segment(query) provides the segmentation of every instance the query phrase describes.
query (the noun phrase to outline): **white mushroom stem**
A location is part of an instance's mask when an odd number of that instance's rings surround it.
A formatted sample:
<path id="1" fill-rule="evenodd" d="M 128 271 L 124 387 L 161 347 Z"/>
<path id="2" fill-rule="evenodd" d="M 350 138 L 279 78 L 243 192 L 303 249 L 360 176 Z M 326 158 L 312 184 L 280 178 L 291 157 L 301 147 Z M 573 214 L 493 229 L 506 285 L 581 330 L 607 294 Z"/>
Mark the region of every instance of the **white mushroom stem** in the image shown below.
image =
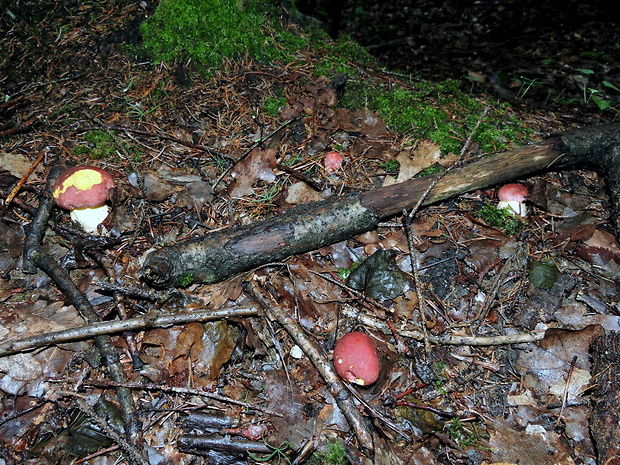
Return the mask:
<path id="1" fill-rule="evenodd" d="M 524 218 L 527 217 L 527 208 L 524 202 L 515 200 L 504 200 L 497 203 L 497 208 L 500 209 L 508 208 L 512 213 Z"/>
<path id="2" fill-rule="evenodd" d="M 105 204 L 99 207 L 76 209 L 70 211 L 70 215 L 71 219 L 81 225 L 85 232 L 92 234 L 98 234 L 98 227 L 107 217 L 109 213 L 109 206 Z"/>

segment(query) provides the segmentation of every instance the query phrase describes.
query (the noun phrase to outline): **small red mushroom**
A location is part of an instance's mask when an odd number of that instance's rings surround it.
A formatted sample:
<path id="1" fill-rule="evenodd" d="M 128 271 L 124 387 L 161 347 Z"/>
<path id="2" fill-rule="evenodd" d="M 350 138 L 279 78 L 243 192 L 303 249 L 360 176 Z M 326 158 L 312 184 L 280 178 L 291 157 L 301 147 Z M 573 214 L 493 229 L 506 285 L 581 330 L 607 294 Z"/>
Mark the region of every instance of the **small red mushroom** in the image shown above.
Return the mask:
<path id="1" fill-rule="evenodd" d="M 70 211 L 71 218 L 82 226 L 87 233 L 98 233 L 98 227 L 108 215 L 110 209 L 106 203 L 110 198 L 115 185 L 114 177 L 104 169 L 92 166 L 80 165 L 68 169 L 60 174 L 53 187 L 53 196 L 57 205 L 62 208 Z"/>
<path id="2" fill-rule="evenodd" d="M 325 170 L 329 173 L 333 173 L 341 169 L 343 162 L 343 157 L 339 153 L 335 151 L 331 151 L 326 154 L 324 160 L 324 166 Z"/>
<path id="3" fill-rule="evenodd" d="M 373 341 L 367 334 L 360 332 L 352 332 L 345 335 L 337 341 L 333 354 L 333 361 L 336 371 L 344 380 L 364 386 L 369 385 L 377 381 L 380 371 L 380 362 L 377 350 Z"/>
<path id="4" fill-rule="evenodd" d="M 524 203 L 529 193 L 528 189 L 524 186 L 516 183 L 508 184 L 501 187 L 497 192 L 499 202 L 497 206 L 498 209 L 502 209 L 507 208 L 511 213 L 523 217 L 527 217 L 527 209 L 525 203 Z"/>

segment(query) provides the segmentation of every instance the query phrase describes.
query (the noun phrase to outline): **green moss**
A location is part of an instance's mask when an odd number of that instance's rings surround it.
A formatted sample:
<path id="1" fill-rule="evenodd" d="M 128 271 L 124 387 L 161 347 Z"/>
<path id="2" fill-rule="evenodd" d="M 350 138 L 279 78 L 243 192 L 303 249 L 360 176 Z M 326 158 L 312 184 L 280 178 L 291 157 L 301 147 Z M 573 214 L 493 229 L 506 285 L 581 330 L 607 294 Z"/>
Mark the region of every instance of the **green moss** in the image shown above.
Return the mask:
<path id="1" fill-rule="evenodd" d="M 344 446 L 339 442 L 334 442 L 328 445 L 327 453 L 315 452 L 308 461 L 308 465 L 347 465 L 350 463 L 347 456 Z"/>
<path id="2" fill-rule="evenodd" d="M 113 158 L 117 156 L 118 152 L 125 153 L 131 153 L 134 161 L 139 160 L 141 156 L 140 152 L 133 150 L 131 146 L 125 142 L 115 138 L 112 134 L 104 130 L 93 130 L 85 133 L 82 138 L 89 143 L 76 146 L 73 150 L 73 155 L 86 155 L 93 160 L 97 160 Z"/>
<path id="3" fill-rule="evenodd" d="M 190 273 L 185 273 L 180 277 L 179 282 L 179 286 L 184 288 L 187 287 L 193 283 L 193 275 Z"/>
<path id="4" fill-rule="evenodd" d="M 427 176 L 445 171 L 446 169 L 439 163 L 437 162 L 429 166 L 421 171 L 416 175 L 414 176 L 417 178 Z"/>
<path id="5" fill-rule="evenodd" d="M 294 30 L 284 27 L 269 18 L 276 18 L 280 2 L 273 0 L 262 2 L 258 0 L 162 0 L 154 14 L 141 25 L 140 29 L 143 39 L 143 49 L 156 60 L 169 62 L 180 59 L 189 59 L 200 68 L 212 68 L 220 65 L 225 58 L 238 59 L 247 54 L 260 62 L 274 62 L 286 60 L 289 64 L 301 59 L 295 53 L 302 49 L 312 48 L 317 53 L 316 70 L 317 75 L 352 74 L 356 69 L 350 62 L 369 63 L 374 59 L 360 46 L 345 36 L 334 43 L 325 32 L 314 23 L 309 24 L 302 30 Z"/>
<path id="6" fill-rule="evenodd" d="M 224 58 L 242 58 L 246 53 L 260 61 L 272 59 L 281 52 L 274 46 L 274 36 L 268 33 L 268 25 L 265 18 L 273 15 L 277 2 L 260 2 L 256 0 L 239 1 L 235 0 L 162 0 L 153 15 L 141 25 L 144 49 L 157 60 L 166 61 L 189 58 L 198 64 L 208 67 L 220 66 Z M 293 35 L 281 32 L 278 37 L 287 43 L 294 42 Z"/>
<path id="7" fill-rule="evenodd" d="M 463 141 L 469 136 L 488 103 L 474 98 L 459 89 L 459 83 L 453 79 L 437 84 L 423 82 L 409 88 L 399 87 L 388 88 L 382 85 L 372 86 L 365 82 L 352 80 L 348 85 L 342 103 L 344 107 L 354 109 L 364 106 L 379 113 L 393 131 L 411 134 L 416 139 L 427 138 L 439 144 L 443 152 L 459 153 Z M 527 132 L 525 127 L 509 114 L 508 107 L 499 105 L 492 109 L 480 123 L 473 138 L 483 152 L 493 152 L 506 149 L 517 138 Z"/>
<path id="8" fill-rule="evenodd" d="M 513 236 L 522 231 L 525 226 L 524 222 L 513 214 L 507 208 L 503 209 L 499 209 L 489 204 L 488 203 L 474 213 L 474 216 L 480 218 L 486 222 L 489 226 L 494 227 L 502 231 L 509 236 Z"/>
<path id="9" fill-rule="evenodd" d="M 95 130 L 84 133 L 83 139 L 90 143 L 88 146 L 79 146 L 74 149 L 74 154 L 88 154 L 92 160 L 98 160 L 106 158 L 116 155 L 116 146 L 113 137 L 107 132 L 103 130 Z"/>
<path id="10" fill-rule="evenodd" d="M 315 64 L 316 73 L 320 76 L 326 76 L 331 77 L 337 74 L 342 74 L 350 76 L 354 76 L 358 74 L 358 69 L 359 65 L 370 65 L 375 60 L 366 50 L 347 36 L 342 36 L 335 42 L 329 41 L 325 37 L 321 43 L 317 40 L 311 40 L 310 43 L 317 51 L 321 55 Z"/>
<path id="11" fill-rule="evenodd" d="M 392 159 L 378 165 L 383 169 L 383 170 L 392 175 L 398 175 L 400 168 L 400 162 L 396 159 Z"/>
<path id="12" fill-rule="evenodd" d="M 277 96 L 268 96 L 265 100 L 263 106 L 263 111 L 268 115 L 273 117 L 277 117 L 279 113 L 280 108 L 287 104 L 287 100 L 282 91 L 280 91 Z"/>

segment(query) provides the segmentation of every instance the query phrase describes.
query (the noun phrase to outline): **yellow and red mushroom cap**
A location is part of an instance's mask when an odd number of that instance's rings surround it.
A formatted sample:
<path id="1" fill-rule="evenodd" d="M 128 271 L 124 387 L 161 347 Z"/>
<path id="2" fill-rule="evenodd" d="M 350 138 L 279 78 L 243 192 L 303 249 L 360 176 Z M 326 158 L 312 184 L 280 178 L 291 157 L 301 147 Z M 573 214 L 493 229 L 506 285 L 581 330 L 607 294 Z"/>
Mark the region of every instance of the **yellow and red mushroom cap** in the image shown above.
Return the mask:
<path id="1" fill-rule="evenodd" d="M 81 165 L 67 169 L 59 176 L 54 185 L 53 190 L 53 196 L 58 206 L 64 209 L 70 210 L 86 208 L 94 208 L 104 205 L 111 196 L 111 191 L 115 186 L 114 178 L 110 173 L 103 169 L 92 166 Z"/>

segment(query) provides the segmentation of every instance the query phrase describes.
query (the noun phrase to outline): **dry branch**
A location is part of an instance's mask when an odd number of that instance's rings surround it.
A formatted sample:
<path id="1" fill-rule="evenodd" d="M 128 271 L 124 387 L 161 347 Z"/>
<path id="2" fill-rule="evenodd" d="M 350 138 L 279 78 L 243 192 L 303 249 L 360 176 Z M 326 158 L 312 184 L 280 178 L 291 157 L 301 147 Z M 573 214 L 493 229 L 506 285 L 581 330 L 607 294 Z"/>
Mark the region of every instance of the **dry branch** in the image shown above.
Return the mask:
<path id="1" fill-rule="evenodd" d="M 426 205 L 471 191 L 547 170 L 591 166 L 607 174 L 613 206 L 612 218 L 617 227 L 620 204 L 620 123 L 573 130 L 540 143 L 530 145 L 482 159 L 446 173 L 412 180 L 391 186 L 380 188 L 361 194 L 354 194 L 295 207 L 284 216 L 250 225 L 223 230 L 189 241 L 156 249 L 148 254 L 142 269 L 143 279 L 155 287 L 168 288 L 191 282 L 214 283 L 234 275 L 268 263 L 281 261 L 291 256 L 347 239 L 376 228 L 380 220 L 390 217 L 414 206 L 432 183 L 436 183 L 422 203 Z"/>
<path id="2" fill-rule="evenodd" d="M 31 350 L 37 348 L 82 340 L 104 335 L 109 335 L 129 331 L 139 331 L 157 328 L 165 328 L 175 325 L 182 325 L 193 322 L 202 322 L 251 316 L 256 316 L 257 310 L 250 308 L 235 308 L 232 309 L 192 311 L 185 313 L 179 313 L 172 315 L 166 315 L 154 318 L 148 316 L 136 317 L 123 320 L 119 320 L 100 322 L 69 329 L 37 335 L 15 340 L 11 340 L 0 343 L 0 357 Z"/>

